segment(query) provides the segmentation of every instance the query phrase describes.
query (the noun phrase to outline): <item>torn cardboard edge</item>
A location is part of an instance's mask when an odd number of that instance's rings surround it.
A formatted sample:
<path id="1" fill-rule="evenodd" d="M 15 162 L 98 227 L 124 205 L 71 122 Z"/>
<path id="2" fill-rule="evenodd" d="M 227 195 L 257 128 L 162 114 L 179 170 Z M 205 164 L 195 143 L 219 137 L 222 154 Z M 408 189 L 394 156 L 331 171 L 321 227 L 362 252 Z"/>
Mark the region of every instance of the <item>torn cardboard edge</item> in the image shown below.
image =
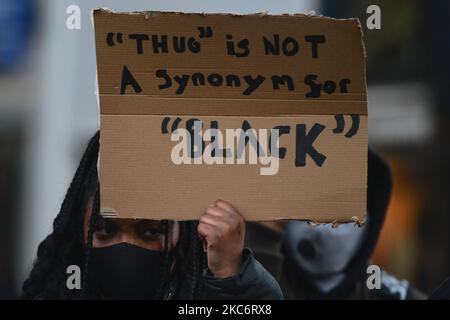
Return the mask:
<path id="1" fill-rule="evenodd" d="M 141 15 L 145 18 L 161 14 L 186 15 L 205 16 L 214 15 L 227 16 L 239 18 L 248 16 L 265 17 L 307 17 L 312 18 L 332 20 L 339 21 L 357 21 L 360 26 L 360 22 L 359 18 L 338 18 L 330 17 L 322 15 L 316 15 L 314 11 L 311 11 L 307 13 L 292 13 L 273 14 L 266 10 L 266 11 L 251 13 L 234 13 L 212 12 L 187 12 L 151 10 L 120 11 L 115 11 L 105 7 L 96 7 L 91 10 L 91 16 L 100 13 L 120 14 L 133 15 Z"/>
<path id="2" fill-rule="evenodd" d="M 353 216 L 350 220 L 351 221 L 343 220 L 339 220 L 339 219 L 329 222 L 330 221 L 324 222 L 323 222 L 312 220 L 303 220 L 301 221 L 306 221 L 310 226 L 315 227 L 320 225 L 324 225 L 331 224 L 332 228 L 338 228 L 341 224 L 345 224 L 354 223 L 357 227 L 362 227 L 365 225 L 367 213 L 365 216 L 364 214 L 364 219 L 360 220 L 357 216 Z"/>
<path id="3" fill-rule="evenodd" d="M 366 220 L 366 215 L 364 215 L 364 219 L 360 220 L 357 216 L 353 216 L 350 220 L 346 220 L 338 219 L 331 221 L 312 220 L 308 219 L 280 219 L 276 221 L 283 221 L 287 222 L 292 221 L 303 221 L 308 223 L 312 227 L 316 227 L 320 225 L 330 225 L 334 228 L 338 228 L 341 224 L 348 224 L 353 223 L 359 227 L 364 227 Z M 101 216 L 108 219 L 115 219 L 120 218 L 117 212 L 112 208 L 101 208 L 100 213 Z M 265 222 L 268 220 L 262 220 L 260 221 L 252 221 L 255 222 Z M 136 217 L 135 219 L 140 219 Z M 181 221 L 183 220 L 178 220 Z"/>

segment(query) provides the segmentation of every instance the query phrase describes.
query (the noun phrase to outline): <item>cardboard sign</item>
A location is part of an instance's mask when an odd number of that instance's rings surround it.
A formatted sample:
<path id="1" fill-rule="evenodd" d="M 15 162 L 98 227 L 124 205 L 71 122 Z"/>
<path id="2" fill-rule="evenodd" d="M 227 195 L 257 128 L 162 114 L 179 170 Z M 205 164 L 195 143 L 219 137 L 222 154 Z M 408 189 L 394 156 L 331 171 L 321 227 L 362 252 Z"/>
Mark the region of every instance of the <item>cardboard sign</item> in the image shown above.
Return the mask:
<path id="1" fill-rule="evenodd" d="M 236 207 L 247 220 L 301 219 L 322 222 L 363 221 L 366 209 L 367 163 L 367 103 L 365 77 L 365 56 L 359 20 L 338 20 L 322 17 L 299 15 L 248 15 L 163 13 L 159 12 L 119 13 L 98 9 L 94 11 L 100 109 L 100 160 L 101 214 L 107 217 L 188 220 L 198 219 L 208 205 L 218 199 L 226 200 Z"/>

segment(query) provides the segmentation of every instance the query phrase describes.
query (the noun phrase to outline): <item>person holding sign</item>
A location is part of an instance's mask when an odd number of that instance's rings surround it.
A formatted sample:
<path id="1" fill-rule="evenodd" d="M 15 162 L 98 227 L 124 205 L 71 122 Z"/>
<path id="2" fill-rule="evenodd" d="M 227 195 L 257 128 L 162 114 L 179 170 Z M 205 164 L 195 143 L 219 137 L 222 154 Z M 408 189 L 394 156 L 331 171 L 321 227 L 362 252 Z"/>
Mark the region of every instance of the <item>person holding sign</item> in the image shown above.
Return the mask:
<path id="1" fill-rule="evenodd" d="M 244 299 L 283 299 L 282 293 L 276 281 L 253 256 L 249 249 L 244 248 L 245 222 L 240 213 L 225 201 L 219 200 L 207 207 L 204 213 L 200 215 L 199 221 L 163 221 L 139 219 L 105 219 L 99 216 L 99 185 L 97 167 L 99 144 L 99 132 L 89 143 L 53 225 L 53 231 L 39 246 L 36 261 L 23 287 L 23 298 L 30 299 Z M 82 286 L 70 286 L 70 270 L 81 270 Z"/>

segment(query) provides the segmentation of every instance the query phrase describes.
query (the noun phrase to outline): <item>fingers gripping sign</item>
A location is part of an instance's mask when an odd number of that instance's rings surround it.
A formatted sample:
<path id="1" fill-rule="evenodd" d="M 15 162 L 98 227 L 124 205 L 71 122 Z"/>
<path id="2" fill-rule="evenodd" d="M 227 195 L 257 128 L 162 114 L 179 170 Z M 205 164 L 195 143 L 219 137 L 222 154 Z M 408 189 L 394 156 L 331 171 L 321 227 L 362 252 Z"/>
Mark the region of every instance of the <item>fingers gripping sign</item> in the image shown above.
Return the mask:
<path id="1" fill-rule="evenodd" d="M 217 200 L 215 203 L 207 207 L 204 213 L 200 216 L 198 227 L 198 233 L 204 242 L 205 250 L 207 254 L 208 267 L 215 277 L 222 278 L 230 277 L 236 275 L 239 271 L 244 244 L 245 230 L 245 222 L 242 216 L 233 206 L 222 200 Z"/>

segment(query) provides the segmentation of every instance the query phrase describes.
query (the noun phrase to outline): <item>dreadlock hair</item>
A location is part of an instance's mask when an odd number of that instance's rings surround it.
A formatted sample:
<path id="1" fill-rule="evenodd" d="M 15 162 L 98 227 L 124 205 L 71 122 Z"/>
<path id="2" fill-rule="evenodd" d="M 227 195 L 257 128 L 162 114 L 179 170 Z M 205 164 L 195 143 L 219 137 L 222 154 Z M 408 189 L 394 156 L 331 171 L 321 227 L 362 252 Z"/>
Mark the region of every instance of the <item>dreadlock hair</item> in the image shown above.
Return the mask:
<path id="1" fill-rule="evenodd" d="M 84 269 L 83 282 L 82 289 L 80 297 L 86 299 L 84 298 L 88 298 L 89 278 L 89 266 L 90 256 L 91 250 L 93 246 L 93 239 L 95 227 L 100 208 L 100 192 L 98 187 L 94 196 L 93 209 L 90 218 L 88 228 L 87 238 L 84 259 L 84 266 L 83 271 Z"/>
<path id="2" fill-rule="evenodd" d="M 97 166 L 99 147 L 100 133 L 97 131 L 88 144 L 64 199 L 59 212 L 53 223 L 53 231 L 39 244 L 36 258 L 31 271 L 23 286 L 22 299 L 85 299 L 98 297 L 89 280 L 89 269 L 90 253 L 93 243 L 94 227 L 99 216 L 100 206 L 100 196 Z M 200 296 L 201 288 L 199 279 L 206 265 L 206 259 L 201 242 L 197 234 L 197 221 L 186 221 L 180 222 L 180 231 L 179 242 L 177 246 L 175 269 L 172 273 L 168 257 L 169 225 L 168 220 L 162 221 L 164 238 L 163 261 L 161 266 L 162 276 L 157 298 L 164 299 L 172 297 L 187 299 L 194 299 Z M 82 290 L 69 290 L 66 285 L 67 277 L 66 270 L 69 265 L 80 266 L 82 273 Z M 83 223 L 89 199 L 94 196 L 93 208 L 89 223 L 86 245 L 83 245 Z M 178 284 L 176 292 L 169 296 L 167 291 L 171 288 L 169 284 L 174 278 Z"/>

